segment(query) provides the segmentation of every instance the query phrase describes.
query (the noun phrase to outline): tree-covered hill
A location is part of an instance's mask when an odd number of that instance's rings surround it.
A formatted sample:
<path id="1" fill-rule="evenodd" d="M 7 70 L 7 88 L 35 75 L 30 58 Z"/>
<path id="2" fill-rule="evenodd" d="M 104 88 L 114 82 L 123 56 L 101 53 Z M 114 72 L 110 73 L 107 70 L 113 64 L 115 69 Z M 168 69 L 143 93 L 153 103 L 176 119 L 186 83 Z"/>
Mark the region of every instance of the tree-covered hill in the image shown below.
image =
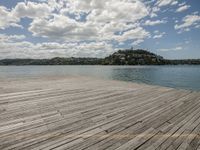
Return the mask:
<path id="1" fill-rule="evenodd" d="M 116 52 L 109 56 L 104 59 L 104 64 L 109 65 L 157 65 L 164 64 L 164 58 L 160 56 L 145 50 L 141 50 L 140 49 L 136 50 L 120 50 L 117 52 Z"/>
<path id="2" fill-rule="evenodd" d="M 135 50 L 129 49 L 125 50 L 120 50 L 107 57 L 103 58 L 73 58 L 75 57 L 65 58 L 57 57 L 50 59 L 4 59 L 0 60 L 0 65 L 171 65 L 186 64 L 195 65 L 200 64 L 200 59 L 195 59 L 175 60 L 171 60 L 165 59 L 161 56 L 160 56 L 148 51 L 140 49 Z"/>
<path id="3" fill-rule="evenodd" d="M 102 64 L 102 59 L 96 58 L 72 58 L 74 57 L 69 58 L 65 58 L 55 57 L 56 58 L 48 59 L 6 59 L 0 60 L 0 65 L 91 65 Z"/>

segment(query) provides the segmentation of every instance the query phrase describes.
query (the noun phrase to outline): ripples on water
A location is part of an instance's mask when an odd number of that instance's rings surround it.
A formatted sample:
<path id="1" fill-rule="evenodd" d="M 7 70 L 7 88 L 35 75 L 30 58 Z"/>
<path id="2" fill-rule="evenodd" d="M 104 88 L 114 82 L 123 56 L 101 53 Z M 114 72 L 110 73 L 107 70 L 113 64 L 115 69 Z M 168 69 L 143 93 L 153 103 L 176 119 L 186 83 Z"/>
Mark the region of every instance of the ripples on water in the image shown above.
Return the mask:
<path id="1" fill-rule="evenodd" d="M 0 77 L 30 77 L 58 75 L 76 75 L 93 76 L 108 79 L 128 81 L 142 83 L 157 85 L 165 86 L 170 87 L 186 89 L 196 90 L 200 91 L 200 66 L 179 65 L 177 66 L 0 66 Z"/>

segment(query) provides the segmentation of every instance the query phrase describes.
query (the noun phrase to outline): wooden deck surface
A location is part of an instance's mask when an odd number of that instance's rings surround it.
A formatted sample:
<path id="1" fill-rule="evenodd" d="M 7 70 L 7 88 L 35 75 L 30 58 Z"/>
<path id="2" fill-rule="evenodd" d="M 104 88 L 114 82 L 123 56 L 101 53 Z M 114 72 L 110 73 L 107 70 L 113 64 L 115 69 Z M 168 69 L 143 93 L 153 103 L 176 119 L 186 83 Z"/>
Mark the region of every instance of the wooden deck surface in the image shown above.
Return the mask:
<path id="1" fill-rule="evenodd" d="M 116 81 L 112 81 L 83 77 L 67 77 L 53 77 L 25 79 L 0 79 L 0 150 L 16 149 L 21 150 L 36 150 L 43 149 L 48 150 L 50 149 L 61 150 L 131 150 L 135 149 L 140 150 L 146 149 L 151 150 L 200 150 L 200 92 L 194 92 L 162 87 Z"/>

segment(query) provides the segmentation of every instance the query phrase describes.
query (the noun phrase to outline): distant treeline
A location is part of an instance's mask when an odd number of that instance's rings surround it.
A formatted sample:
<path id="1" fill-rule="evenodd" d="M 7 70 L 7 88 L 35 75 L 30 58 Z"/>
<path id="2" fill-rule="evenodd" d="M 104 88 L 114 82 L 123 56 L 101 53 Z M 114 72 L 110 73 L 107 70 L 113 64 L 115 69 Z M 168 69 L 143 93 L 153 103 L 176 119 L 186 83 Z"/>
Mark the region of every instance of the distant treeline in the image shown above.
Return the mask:
<path id="1" fill-rule="evenodd" d="M 126 50 L 120 50 L 105 58 L 75 58 L 73 57 L 69 58 L 65 58 L 57 57 L 50 59 L 6 59 L 0 60 L 0 65 L 177 65 L 182 64 L 195 65 L 199 65 L 200 63 L 200 59 L 193 59 L 177 60 L 173 60 L 165 59 L 161 56 L 155 54 L 148 51 L 139 49 L 137 50 L 128 49 Z"/>
<path id="2" fill-rule="evenodd" d="M 0 65 L 95 65 L 100 64 L 102 63 L 102 59 L 96 58 L 66 58 L 54 57 L 56 58 L 48 59 L 6 59 L 0 60 Z"/>
<path id="3" fill-rule="evenodd" d="M 200 65 L 200 59 L 191 59 L 177 60 L 169 60 L 165 59 L 164 63 L 165 61 L 165 64 L 170 65 L 177 65 L 181 64 L 194 65 Z"/>

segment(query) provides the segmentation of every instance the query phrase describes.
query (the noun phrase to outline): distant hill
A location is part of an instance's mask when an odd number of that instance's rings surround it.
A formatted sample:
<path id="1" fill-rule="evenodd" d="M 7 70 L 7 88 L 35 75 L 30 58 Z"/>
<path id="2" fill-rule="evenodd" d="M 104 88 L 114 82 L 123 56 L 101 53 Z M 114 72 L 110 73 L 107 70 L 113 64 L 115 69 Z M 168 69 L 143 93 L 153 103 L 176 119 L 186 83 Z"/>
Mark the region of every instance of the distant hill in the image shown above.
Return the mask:
<path id="1" fill-rule="evenodd" d="M 164 59 L 163 57 L 150 52 L 145 50 L 141 50 L 139 49 L 137 50 L 120 50 L 117 52 L 116 52 L 109 56 L 104 59 L 104 64 L 107 65 L 159 65 L 164 64 Z"/>
<path id="2" fill-rule="evenodd" d="M 0 60 L 0 65 L 91 65 L 102 64 L 102 59 L 96 58 L 72 58 L 74 57 L 69 58 L 65 58 L 55 57 L 56 58 L 48 59 L 6 59 Z"/>
<path id="3" fill-rule="evenodd" d="M 135 50 L 129 49 L 125 50 L 120 50 L 107 57 L 103 58 L 73 58 L 75 57 L 65 58 L 57 57 L 50 59 L 6 59 L 0 60 L 0 65 L 176 65 L 180 64 L 199 65 L 200 63 L 200 59 L 195 59 L 175 60 L 171 60 L 165 59 L 161 56 L 160 56 L 148 51 L 140 49 Z"/>

